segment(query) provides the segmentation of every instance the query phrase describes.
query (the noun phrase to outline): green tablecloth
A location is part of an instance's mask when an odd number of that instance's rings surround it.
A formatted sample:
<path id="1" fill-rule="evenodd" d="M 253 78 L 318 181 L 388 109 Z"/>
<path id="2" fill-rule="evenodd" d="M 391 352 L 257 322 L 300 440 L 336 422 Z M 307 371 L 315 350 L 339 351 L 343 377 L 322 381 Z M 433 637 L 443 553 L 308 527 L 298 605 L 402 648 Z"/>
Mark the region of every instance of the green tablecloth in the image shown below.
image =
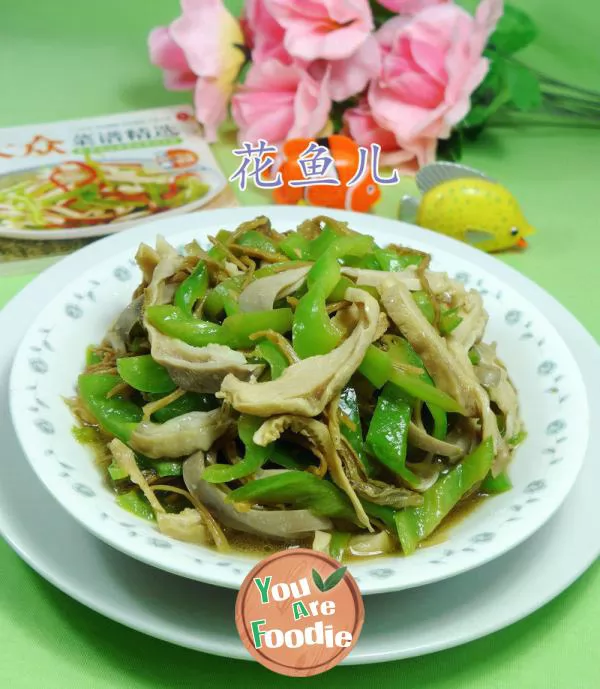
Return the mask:
<path id="1" fill-rule="evenodd" d="M 152 26 L 169 21 L 177 12 L 177 1 L 106 0 L 102 2 L 20 0 L 2 3 L 0 26 L 0 127 L 107 113 L 182 102 L 186 94 L 170 94 L 162 90 L 159 73 L 148 64 L 145 48 L 146 33 Z M 115 688 L 250 686 L 278 687 L 293 683 L 254 665 L 193 653 L 144 636 L 105 619 L 66 597 L 31 571 L 4 543 L 0 543 L 0 686 L 14 689 Z M 555 295 L 598 338 L 600 326 L 594 287 L 599 286 L 600 216 L 598 198 L 600 175 L 600 136 L 599 129 L 530 127 L 492 129 L 466 152 L 465 161 L 510 184 L 538 231 L 528 252 L 501 257 Z M 307 686 L 433 687 L 437 689 L 554 689 L 592 689 L 600 685 L 600 672 L 595 654 L 600 637 L 600 567 L 598 563 L 564 594 L 523 622 L 464 647 L 413 660 L 354 668 L 337 668 L 322 677 L 305 680 Z M 522 55 L 530 64 L 563 79 L 600 91 L 600 7 L 595 0 L 567 4 L 559 0 L 522 0 L 516 3 L 531 12 L 540 28 L 538 41 Z M 34 276 L 0 278 L 0 304 L 3 304 Z M 395 214 L 399 190 L 387 188 L 377 213 L 390 216 Z M 234 169 L 230 138 L 214 148 L 227 173 Z M 239 196 L 242 204 L 263 203 L 266 197 L 255 190 Z"/>

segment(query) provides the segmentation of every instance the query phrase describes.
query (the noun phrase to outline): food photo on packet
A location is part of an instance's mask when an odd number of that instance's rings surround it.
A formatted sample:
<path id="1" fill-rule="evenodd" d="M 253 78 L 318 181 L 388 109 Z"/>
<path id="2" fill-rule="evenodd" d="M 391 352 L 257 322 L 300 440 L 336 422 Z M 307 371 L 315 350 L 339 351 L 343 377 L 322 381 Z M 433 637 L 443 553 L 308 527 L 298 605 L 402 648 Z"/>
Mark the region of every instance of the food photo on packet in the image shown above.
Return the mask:
<path id="1" fill-rule="evenodd" d="M 6 34 L 5 106 L 0 116 L 0 321 L 4 321 L 2 430 L 5 479 L 0 486 L 1 557 L 6 579 L 0 610 L 2 680 L 14 687 L 150 687 L 231 684 L 280 686 L 295 680 L 429 687 L 595 688 L 599 678 L 591 651 L 600 636 L 600 589 L 597 480 L 592 430 L 600 415 L 599 321 L 581 282 L 593 290 L 598 278 L 595 185 L 600 173 L 600 83 L 597 70 L 598 6 L 586 0 L 568 10 L 559 2 L 484 0 L 167 0 L 150 7 L 138 1 L 83 7 L 63 0 L 35 9 L 27 2 L 2 10 Z"/>

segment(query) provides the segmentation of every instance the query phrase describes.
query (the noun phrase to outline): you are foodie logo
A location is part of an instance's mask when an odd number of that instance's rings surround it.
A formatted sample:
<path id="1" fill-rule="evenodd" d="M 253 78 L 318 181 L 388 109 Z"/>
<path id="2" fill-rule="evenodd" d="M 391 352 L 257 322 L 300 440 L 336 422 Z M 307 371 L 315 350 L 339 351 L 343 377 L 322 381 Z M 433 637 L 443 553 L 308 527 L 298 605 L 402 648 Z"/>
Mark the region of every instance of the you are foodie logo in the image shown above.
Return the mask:
<path id="1" fill-rule="evenodd" d="M 358 586 L 350 573 L 335 560 L 324 554 L 307 549 L 293 549 L 280 552 L 261 561 L 247 576 L 238 595 L 236 605 L 236 624 L 242 641 L 253 657 L 270 670 L 289 676 L 309 676 L 321 673 L 335 666 L 348 655 L 357 642 L 364 620 L 364 607 Z"/>

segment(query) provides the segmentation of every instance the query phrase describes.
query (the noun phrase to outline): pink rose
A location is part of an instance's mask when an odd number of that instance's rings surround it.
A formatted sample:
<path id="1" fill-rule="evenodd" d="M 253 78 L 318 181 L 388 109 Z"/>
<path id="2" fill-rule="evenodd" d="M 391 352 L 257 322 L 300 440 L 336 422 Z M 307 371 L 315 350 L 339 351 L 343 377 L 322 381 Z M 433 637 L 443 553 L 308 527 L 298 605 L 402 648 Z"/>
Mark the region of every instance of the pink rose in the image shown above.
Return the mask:
<path id="1" fill-rule="evenodd" d="M 161 68 L 164 72 L 163 76 L 165 87 L 170 90 L 191 90 L 196 82 L 196 76 L 191 70 L 184 53 L 172 37 L 168 27 L 157 27 L 151 31 L 148 37 L 148 44 L 151 63 Z"/>
<path id="2" fill-rule="evenodd" d="M 152 31 L 149 37 L 150 60 L 165 70 L 165 83 L 168 88 L 195 88 L 194 100 L 197 120 L 204 125 L 208 141 L 216 140 L 216 129 L 227 117 L 227 106 L 233 91 L 234 83 L 245 58 L 243 48 L 244 40 L 239 24 L 224 7 L 221 0 L 181 0 L 182 15 L 170 24 L 169 28 L 161 27 Z"/>
<path id="3" fill-rule="evenodd" d="M 430 6 L 443 4 L 448 2 L 451 0 L 378 0 L 379 4 L 385 7 L 391 11 L 405 16 L 415 14 L 425 8 Z"/>
<path id="4" fill-rule="evenodd" d="M 327 122 L 331 103 L 328 93 L 329 74 L 327 72 L 320 81 L 315 79 L 302 67 L 296 64 L 288 65 L 274 59 L 253 64 L 248 73 L 244 85 L 241 86 L 232 99 L 232 115 L 239 128 L 239 140 L 255 142 L 260 138 L 266 139 L 271 143 L 279 143 L 289 138 L 315 136 L 321 131 Z"/>
<path id="5" fill-rule="evenodd" d="M 368 94 L 368 101 L 375 120 L 383 127 L 392 131 L 403 146 L 420 139 L 447 138 L 453 128 L 469 111 L 471 94 L 487 73 L 488 61 L 481 56 L 486 43 L 502 13 L 502 0 L 482 0 L 474 17 L 453 3 L 426 8 L 410 19 L 399 17 L 390 19 L 376 34 L 382 53 L 382 66 L 380 78 L 371 82 Z"/>
<path id="6" fill-rule="evenodd" d="M 381 63 L 379 47 L 377 42 L 373 36 L 369 36 L 363 44 L 348 58 L 337 60 L 317 60 L 310 64 L 308 68 L 310 73 L 317 78 L 321 78 L 328 68 L 330 72 L 329 89 L 331 98 L 336 101 L 342 101 L 363 91 L 370 80 L 379 74 Z"/>
<path id="7" fill-rule="evenodd" d="M 373 20 L 368 0 L 265 0 L 267 6 L 276 22 L 284 28 L 284 46 L 291 55 L 307 62 L 318 59 L 338 60 L 350 57 L 365 41 L 373 28 Z"/>
<path id="8" fill-rule="evenodd" d="M 266 4 L 266 0 L 246 0 L 242 22 L 243 22 L 252 52 L 253 61 L 258 62 L 273 58 L 288 64 L 293 60 L 284 47 L 283 43 L 284 35 L 284 29 L 273 17 Z"/>
<path id="9" fill-rule="evenodd" d="M 380 126 L 374 119 L 367 102 L 363 99 L 357 107 L 347 109 L 343 117 L 345 130 L 361 146 L 370 147 L 373 143 L 381 146 L 381 156 L 380 161 L 382 165 L 395 167 L 402 173 L 414 173 L 422 166 L 435 161 L 437 139 L 429 139 L 423 138 L 414 140 L 408 144 L 399 144 L 394 133 Z"/>

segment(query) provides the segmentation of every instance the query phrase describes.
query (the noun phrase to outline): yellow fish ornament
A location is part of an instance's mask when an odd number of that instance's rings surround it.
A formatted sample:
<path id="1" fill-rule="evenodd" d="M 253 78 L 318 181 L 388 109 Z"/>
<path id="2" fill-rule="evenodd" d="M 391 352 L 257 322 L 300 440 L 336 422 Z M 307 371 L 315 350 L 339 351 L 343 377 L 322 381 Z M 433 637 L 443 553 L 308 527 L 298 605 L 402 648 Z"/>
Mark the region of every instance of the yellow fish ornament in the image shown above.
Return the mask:
<path id="1" fill-rule="evenodd" d="M 422 195 L 420 200 L 410 196 L 403 198 L 400 210 L 400 219 L 415 222 L 420 226 L 442 233 L 488 252 L 494 252 L 516 247 L 524 248 L 528 245 L 525 238 L 535 231 L 525 218 L 514 196 L 503 186 L 476 170 L 459 164 L 442 162 L 425 166 L 417 174 L 415 181 Z"/>

